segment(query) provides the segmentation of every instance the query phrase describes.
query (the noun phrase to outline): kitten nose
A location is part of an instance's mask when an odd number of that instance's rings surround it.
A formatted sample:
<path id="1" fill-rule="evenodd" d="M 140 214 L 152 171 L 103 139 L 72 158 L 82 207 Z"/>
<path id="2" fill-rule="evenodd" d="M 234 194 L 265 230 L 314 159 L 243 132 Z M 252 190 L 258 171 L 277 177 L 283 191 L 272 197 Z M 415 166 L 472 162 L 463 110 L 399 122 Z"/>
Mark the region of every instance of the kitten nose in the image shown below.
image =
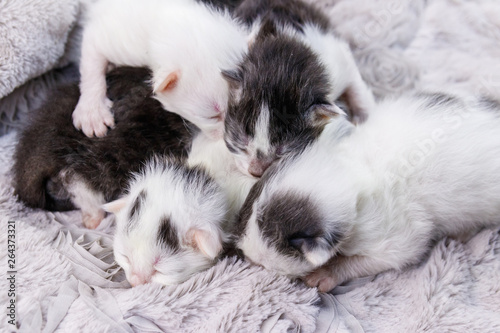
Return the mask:
<path id="1" fill-rule="evenodd" d="M 261 159 L 252 161 L 249 166 L 248 168 L 248 172 L 253 176 L 257 178 L 260 178 L 268 167 L 271 165 L 274 160 L 275 159 L 269 158 L 264 158 L 266 159 Z"/>
<path id="2" fill-rule="evenodd" d="M 129 279 L 129 283 L 130 283 L 132 287 L 136 287 L 135 286 L 147 283 L 150 281 L 151 277 L 145 276 L 141 274 L 132 273 Z"/>

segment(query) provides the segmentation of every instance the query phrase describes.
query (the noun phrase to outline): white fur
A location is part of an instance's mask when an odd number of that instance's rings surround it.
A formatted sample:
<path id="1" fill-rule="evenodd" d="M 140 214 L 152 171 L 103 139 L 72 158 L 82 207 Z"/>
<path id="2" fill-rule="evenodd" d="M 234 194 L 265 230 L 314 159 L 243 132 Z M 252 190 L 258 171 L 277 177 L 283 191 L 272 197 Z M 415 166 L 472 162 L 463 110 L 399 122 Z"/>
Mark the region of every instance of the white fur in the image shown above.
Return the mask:
<path id="1" fill-rule="evenodd" d="M 94 229 L 97 227 L 105 216 L 105 212 L 101 207 L 105 202 L 103 194 L 92 189 L 79 177 L 75 175 L 67 176 L 64 171 L 61 177 L 64 178 L 69 178 L 65 181 L 69 184 L 66 189 L 71 196 L 71 201 L 77 208 L 81 209 L 83 223 L 87 228 Z"/>
<path id="2" fill-rule="evenodd" d="M 268 105 L 264 105 L 261 107 L 261 111 L 258 118 L 254 132 L 254 136 L 252 141 L 253 147 L 250 148 L 256 156 L 258 150 L 265 154 L 270 153 L 271 146 L 269 140 L 270 135 L 269 131 L 270 121 L 270 111 Z"/>
<path id="3" fill-rule="evenodd" d="M 187 181 L 183 174 L 175 165 L 161 160 L 149 163 L 142 174 L 135 177 L 130 186 L 129 192 L 125 199 L 125 207 L 118 201 L 106 205 L 108 212 L 120 208 L 116 215 L 117 225 L 114 247 L 116 260 L 124 269 L 130 284 L 135 285 L 151 281 L 168 285 L 180 283 L 192 275 L 213 265 L 214 259 L 219 253 L 223 243 L 228 241 L 230 224 L 234 223 L 236 216 L 255 180 L 239 172 L 223 140 L 212 140 L 200 132 L 193 141 L 187 164 L 191 167 L 200 167 L 207 171 L 206 177 L 210 179 L 210 186 L 217 189 L 213 194 L 200 187 L 186 188 Z M 175 228 L 183 250 L 175 253 L 166 248 L 160 247 L 156 243 L 160 222 L 163 217 L 169 217 Z M 139 212 L 138 226 L 127 232 L 131 207 L 141 191 L 147 192 L 147 198 Z M 190 233 L 194 230 L 206 231 L 208 247 L 192 246 L 193 240 Z M 159 264 L 154 264 L 159 257 Z"/>
<path id="4" fill-rule="evenodd" d="M 320 208 L 322 228 L 327 232 L 342 230 L 345 236 L 326 256 L 323 248 L 318 254 L 310 253 L 304 256 L 309 259 L 310 269 L 303 270 L 306 260 L 299 260 L 287 266 L 286 275 L 303 276 L 332 258 L 328 263 L 307 277 L 306 282 L 324 291 L 329 290 L 339 283 L 352 278 L 374 274 L 389 269 L 400 269 L 421 260 L 432 239 L 445 235 L 455 235 L 475 231 L 482 227 L 500 223 L 500 119 L 497 110 L 486 110 L 479 104 L 466 104 L 460 101 L 431 106 L 425 104 L 432 100 L 425 97 L 415 98 L 403 97 L 396 100 L 388 100 L 377 106 L 366 123 L 351 129 L 353 133 L 339 140 L 339 134 L 346 132 L 350 126 L 345 119 L 338 119 L 329 124 L 319 140 L 294 159 L 282 161 L 279 171 L 270 178 L 253 207 L 254 211 L 273 203 L 268 200 L 273 193 L 299 193 L 309 198 Z M 239 244 L 252 261 L 257 261 L 245 244 L 256 243 L 253 237 L 263 237 L 251 229 L 257 226 L 255 218 L 249 220 L 247 229 Z M 268 246 L 269 250 L 258 255 L 276 260 L 265 264 L 266 268 L 282 267 L 281 258 L 272 247 Z M 274 240 L 263 240 L 269 245 Z"/>
<path id="5" fill-rule="evenodd" d="M 193 141 L 192 146 L 187 163 L 191 166 L 200 166 L 206 169 L 209 173 L 221 187 L 226 194 L 229 201 L 229 210 L 231 215 L 234 216 L 238 213 L 256 179 L 241 172 L 238 167 L 233 156 L 225 144 L 224 140 L 213 140 L 200 133 Z"/>
<path id="6" fill-rule="evenodd" d="M 239 168 L 240 172 L 250 177 L 259 177 L 263 174 L 260 173 L 267 168 L 260 165 L 260 163 L 264 163 L 266 161 L 259 161 L 262 159 L 257 156 L 259 152 L 265 156 L 273 156 L 275 152 L 272 148 L 270 140 L 270 111 L 268 105 L 262 105 L 260 113 L 255 126 L 253 138 L 248 142 L 247 151 L 243 154 L 234 154 L 235 164 Z M 253 167 L 254 163 L 256 168 Z"/>
<path id="7" fill-rule="evenodd" d="M 208 185 L 203 182 L 191 184 L 186 180 L 185 174 L 178 164 L 159 159 L 148 163 L 144 171 L 131 182 L 129 192 L 126 197 L 126 205 L 116 213 L 117 227 L 114 243 L 115 258 L 119 265 L 123 267 L 130 283 L 134 285 L 152 281 L 168 285 L 182 282 L 195 273 L 204 270 L 213 264 L 214 256 L 203 252 L 191 235 L 193 231 L 202 231 L 210 236 L 212 240 L 213 252 L 220 252 L 223 242 L 227 241 L 227 236 L 221 231 L 227 219 L 227 197 L 212 180 Z M 161 220 L 167 217 L 175 228 L 181 250 L 174 252 L 168 247 L 163 247 L 157 242 Z M 139 211 L 137 220 L 132 222 L 136 226 L 128 227 L 131 207 L 141 191 L 146 192 L 146 198 Z M 213 189 L 207 193 L 206 185 Z"/>
<path id="8" fill-rule="evenodd" d="M 117 65 L 148 66 L 153 72 L 153 87 L 156 92 L 155 96 L 167 110 L 177 113 L 195 124 L 211 137 L 221 137 L 228 96 L 228 84 L 221 76 L 220 71 L 235 68 L 247 50 L 246 33 L 227 12 L 214 10 L 193 0 L 147 0 L 143 1 L 129 0 L 101 0 L 92 6 L 83 36 L 80 70 L 81 74 L 81 97 L 73 115 L 74 125 L 88 136 L 104 136 L 107 130 L 106 126 L 113 126 L 113 117 L 109 110 L 111 103 L 106 97 L 105 71 L 109 62 Z M 164 91 L 157 91 L 163 82 L 171 73 L 176 73 L 178 79 L 171 89 Z"/>

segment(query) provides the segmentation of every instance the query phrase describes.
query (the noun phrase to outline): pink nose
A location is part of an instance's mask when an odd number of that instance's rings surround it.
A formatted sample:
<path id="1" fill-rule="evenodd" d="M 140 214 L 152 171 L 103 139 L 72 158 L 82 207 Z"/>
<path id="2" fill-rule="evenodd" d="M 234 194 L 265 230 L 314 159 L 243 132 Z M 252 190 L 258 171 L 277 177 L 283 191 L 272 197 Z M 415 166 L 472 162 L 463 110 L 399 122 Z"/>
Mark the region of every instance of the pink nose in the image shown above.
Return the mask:
<path id="1" fill-rule="evenodd" d="M 274 160 L 271 158 L 267 158 L 265 159 L 255 160 L 251 161 L 249 166 L 248 171 L 251 175 L 257 178 L 260 178 L 268 167 L 271 165 Z"/>
<path id="2" fill-rule="evenodd" d="M 133 273 L 132 273 L 129 279 L 128 279 L 130 284 L 134 287 L 138 285 L 144 284 L 149 282 L 151 278 L 151 276 L 147 276 L 139 274 Z"/>

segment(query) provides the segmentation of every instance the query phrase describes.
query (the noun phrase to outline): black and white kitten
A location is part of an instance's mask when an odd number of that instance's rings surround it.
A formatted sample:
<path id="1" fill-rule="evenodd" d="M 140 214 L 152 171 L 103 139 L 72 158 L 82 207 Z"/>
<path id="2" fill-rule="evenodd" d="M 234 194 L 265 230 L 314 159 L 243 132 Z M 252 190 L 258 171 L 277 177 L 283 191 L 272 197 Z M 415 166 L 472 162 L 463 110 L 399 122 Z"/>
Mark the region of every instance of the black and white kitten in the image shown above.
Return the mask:
<path id="1" fill-rule="evenodd" d="M 116 215 L 116 231 L 114 237 L 114 253 L 116 262 L 124 269 L 127 278 L 132 286 L 152 282 L 168 285 L 181 283 L 194 274 L 208 268 L 215 263 L 223 248 L 224 244 L 228 239 L 227 234 L 229 208 L 226 193 L 202 166 L 189 166 L 183 161 L 162 156 L 158 156 L 147 161 L 145 167 L 131 178 L 125 194 L 120 198 L 103 206 L 105 210 Z"/>
<path id="2" fill-rule="evenodd" d="M 143 166 L 144 161 L 156 153 L 186 156 L 191 144 L 192 136 L 190 125 L 178 115 L 164 111 L 160 103 L 152 97 L 152 89 L 147 83 L 150 79 L 150 72 L 146 69 L 124 67 L 115 69 L 107 75 L 108 98 L 113 101 L 112 111 L 116 121 L 115 129 L 102 138 L 89 138 L 72 126 L 72 113 L 80 97 L 78 84 L 65 86 L 56 91 L 43 107 L 35 111 L 29 125 L 19 133 L 19 141 L 15 150 L 14 178 L 15 192 L 21 200 L 31 207 L 53 210 L 65 210 L 81 208 L 84 225 L 89 228 L 97 228 L 105 213 L 100 207 L 105 203 L 115 199 L 121 194 L 126 185 L 131 172 L 137 172 Z"/>
<path id="3" fill-rule="evenodd" d="M 362 121 L 374 104 L 373 95 L 362 80 L 348 45 L 333 35 L 327 18 L 312 6 L 298 1 L 270 0 L 272 1 L 244 1 L 235 11 L 235 15 L 248 25 L 253 24 L 250 48 L 238 70 L 222 72 L 231 86 L 231 96 L 225 120 L 225 140 L 229 149 L 234 154 L 240 170 L 255 177 L 260 177 L 270 164 L 288 152 L 303 148 L 318 136 L 329 119 L 343 113 L 334 103 L 341 96 L 345 98 L 354 122 Z"/>
<path id="4" fill-rule="evenodd" d="M 500 105 L 490 101 L 476 101 L 466 102 L 451 96 L 434 94 L 401 97 L 380 103 L 366 122 L 355 127 L 342 116 L 328 124 L 318 140 L 299 153 L 283 159 L 269 170 L 252 189 L 240 214 L 237 245 L 251 261 L 283 275 L 304 278 L 307 284 L 325 292 L 349 279 L 376 274 L 389 269 L 399 270 L 422 260 L 435 239 L 448 235 L 455 236 L 476 232 L 482 228 L 500 224 Z"/>

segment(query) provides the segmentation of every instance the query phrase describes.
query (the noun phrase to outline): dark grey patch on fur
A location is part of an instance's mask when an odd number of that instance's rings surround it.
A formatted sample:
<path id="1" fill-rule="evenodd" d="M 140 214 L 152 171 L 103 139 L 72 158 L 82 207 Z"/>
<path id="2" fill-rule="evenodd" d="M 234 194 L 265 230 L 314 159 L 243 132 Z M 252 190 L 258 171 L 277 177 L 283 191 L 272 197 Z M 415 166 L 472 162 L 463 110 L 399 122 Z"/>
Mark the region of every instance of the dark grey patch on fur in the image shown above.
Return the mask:
<path id="1" fill-rule="evenodd" d="M 267 105 L 271 113 L 269 128 L 271 149 L 264 155 L 251 160 L 248 172 L 257 177 L 261 176 L 264 170 L 276 160 L 292 151 L 303 148 L 320 134 L 324 127 L 314 122 L 314 104 L 328 104 L 327 97 L 331 89 L 326 71 L 318 57 L 309 47 L 298 40 L 283 34 L 281 28 L 288 27 L 302 34 L 306 24 L 314 25 L 321 31 L 326 32 L 331 30 L 330 23 L 327 17 L 312 5 L 298 0 L 246 0 L 235 10 L 234 15 L 245 24 L 249 26 L 260 20 L 259 31 L 239 69 L 230 75 L 225 75 L 230 85 L 231 95 L 225 120 L 225 141 L 228 148 L 233 154 L 248 154 L 247 146 L 255 135 L 255 126 L 262 107 Z M 237 102 L 234 96 L 242 96 Z"/>
<path id="2" fill-rule="evenodd" d="M 270 199 L 268 204 L 259 215 L 257 219 L 258 226 L 264 240 L 271 244 L 281 254 L 292 257 L 300 257 L 304 254 L 304 250 L 311 250 L 316 246 L 317 238 L 326 236 L 322 228 L 321 217 L 318 211 L 310 200 L 306 197 L 296 194 L 287 194 L 283 195 L 275 195 Z"/>
<path id="3" fill-rule="evenodd" d="M 174 252 L 180 251 L 180 247 L 177 230 L 168 217 L 164 217 L 160 222 L 160 227 L 158 231 L 158 235 L 157 241 L 162 245 L 170 249 Z"/>
<path id="4" fill-rule="evenodd" d="M 64 211 L 71 210 L 75 209 L 75 208 L 71 201 L 71 194 L 67 191 L 66 187 L 68 185 L 62 171 L 58 176 L 49 178 L 46 183 L 46 190 L 48 195 L 46 203 L 47 207 L 51 210 Z"/>
<path id="5" fill-rule="evenodd" d="M 130 232 L 136 225 L 138 221 L 137 216 L 146 199 L 146 193 L 143 189 L 135 199 L 130 211 L 127 229 Z"/>
<path id="6" fill-rule="evenodd" d="M 252 210 L 254 202 L 259 198 L 265 185 L 265 180 L 261 179 L 253 185 L 247 196 L 243 205 L 238 214 L 237 222 L 233 224 L 233 229 L 231 232 L 232 237 L 236 239 L 241 238 L 246 230 L 248 222 L 252 214 Z"/>
<path id="7" fill-rule="evenodd" d="M 200 166 L 194 166 L 196 167 L 184 168 L 184 176 L 186 180 L 185 186 L 186 190 L 195 189 L 201 192 L 203 197 L 209 196 L 221 190 L 213 179 L 212 179 L 204 168 Z"/>
<path id="8" fill-rule="evenodd" d="M 500 113 L 500 101 L 493 99 L 489 97 L 484 96 L 478 99 L 478 106 L 486 110 L 495 112 L 496 113 Z"/>
<path id="9" fill-rule="evenodd" d="M 417 96 L 421 98 L 425 98 L 426 99 L 426 103 L 424 105 L 425 108 L 430 108 L 446 106 L 461 105 L 462 103 L 460 99 L 454 96 L 442 93 L 419 93 Z"/>
<path id="10" fill-rule="evenodd" d="M 264 35 L 269 32 L 273 33 L 271 25 L 276 27 L 291 26 L 296 30 L 302 32 L 305 24 L 313 24 L 317 26 L 323 31 L 330 29 L 330 23 L 327 17 L 311 4 L 307 4 L 299 0 L 245 0 L 238 6 L 234 12 L 235 16 L 245 24 L 249 26 L 260 17 L 265 28 L 261 31 Z"/>
<path id="11" fill-rule="evenodd" d="M 176 180 L 182 184 L 185 192 L 195 192 L 197 196 L 204 198 L 209 198 L 213 195 L 221 191 L 220 187 L 205 169 L 204 167 L 198 165 L 194 166 L 188 166 L 182 161 L 184 160 L 170 156 L 168 157 L 164 157 L 162 163 L 165 168 L 174 169 L 176 176 Z"/>
<path id="12" fill-rule="evenodd" d="M 227 10 L 232 11 L 243 1 L 241 0 L 198 0 L 198 2 L 203 3 L 212 7 L 219 10 Z"/>
<path id="13" fill-rule="evenodd" d="M 148 83 L 151 77 L 149 70 L 141 68 L 119 67 L 107 74 L 108 96 L 113 102 L 112 112 L 115 118 L 115 127 L 102 138 L 89 138 L 73 127 L 72 114 L 80 96 L 77 84 L 66 85 L 58 88 L 44 106 L 32 112 L 29 125 L 20 132 L 14 156 L 14 187 L 18 198 L 31 207 L 58 210 L 59 206 L 53 203 L 55 190 L 47 190 L 47 184 L 53 187 L 49 181 L 54 182 L 61 170 L 69 170 L 85 181 L 92 190 L 103 193 L 106 201 L 116 200 L 126 187 L 130 173 L 139 171 L 146 160 L 155 154 L 175 155 L 184 158 L 190 148 L 194 127 L 177 115 L 164 110 L 159 102 L 152 97 L 152 90 Z"/>
<path id="14" fill-rule="evenodd" d="M 329 104 L 327 98 L 331 88 L 326 71 L 315 53 L 304 44 L 287 36 L 277 36 L 256 42 L 244 59 L 237 74 L 232 76 L 241 78 L 240 87 L 242 88 L 241 97 L 238 101 L 230 99 L 225 122 L 225 133 L 224 138 L 229 150 L 236 154 L 244 154 L 249 141 L 254 137 L 256 124 L 263 105 L 268 106 L 270 112 L 269 131 L 272 156 L 265 156 L 264 159 L 277 159 L 291 151 L 300 150 L 316 138 L 324 128 L 315 126 L 312 122 L 315 105 Z"/>

